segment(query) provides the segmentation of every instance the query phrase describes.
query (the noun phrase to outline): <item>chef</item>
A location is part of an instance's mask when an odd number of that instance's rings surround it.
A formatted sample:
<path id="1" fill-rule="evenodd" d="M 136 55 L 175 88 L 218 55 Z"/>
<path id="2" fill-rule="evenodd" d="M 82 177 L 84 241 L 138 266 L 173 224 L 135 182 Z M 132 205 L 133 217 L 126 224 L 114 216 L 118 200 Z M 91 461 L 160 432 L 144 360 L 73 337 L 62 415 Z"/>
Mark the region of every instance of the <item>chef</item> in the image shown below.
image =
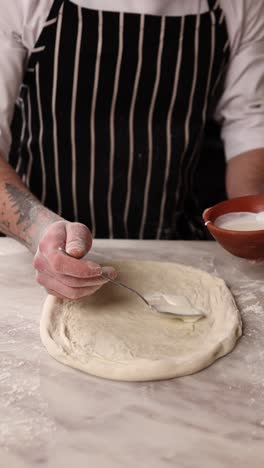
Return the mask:
<path id="1" fill-rule="evenodd" d="M 204 189 L 197 179 L 205 126 L 212 118 L 220 122 L 226 157 L 226 188 L 228 197 L 264 193 L 264 0 L 35 0 L 0 0 L 1 9 L 0 26 L 0 230 L 22 243 L 33 253 L 38 282 L 50 293 L 60 297 L 77 298 L 93 293 L 106 281 L 100 277 L 101 266 L 80 258 L 91 249 L 92 238 L 171 239 L 203 239 L 205 235 L 201 217 L 200 195 Z M 107 274 L 115 278 L 115 271 L 108 266 Z"/>

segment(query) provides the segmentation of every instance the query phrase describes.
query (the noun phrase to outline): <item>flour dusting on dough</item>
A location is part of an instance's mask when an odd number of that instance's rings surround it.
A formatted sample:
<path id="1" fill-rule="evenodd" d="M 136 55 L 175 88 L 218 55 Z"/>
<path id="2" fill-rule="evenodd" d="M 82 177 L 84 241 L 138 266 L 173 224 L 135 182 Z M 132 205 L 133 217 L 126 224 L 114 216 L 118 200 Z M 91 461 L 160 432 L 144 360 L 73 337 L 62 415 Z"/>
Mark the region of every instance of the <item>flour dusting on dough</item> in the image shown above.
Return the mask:
<path id="1" fill-rule="evenodd" d="M 49 295 L 45 304 L 41 324 L 41 338 L 49 353 L 60 362 L 97 376 L 118 380 L 139 381 L 166 379 L 193 373 L 205 368 L 218 358 L 230 352 L 241 334 L 241 319 L 234 300 L 224 281 L 205 272 L 191 267 L 170 263 L 128 261 L 112 263 L 119 272 L 119 280 L 145 294 L 153 297 L 158 292 L 172 302 L 178 302 L 180 309 L 205 311 L 206 317 L 194 323 L 171 319 L 164 314 L 155 313 L 138 297 L 126 290 L 109 283 L 92 296 L 82 301 L 62 301 Z"/>

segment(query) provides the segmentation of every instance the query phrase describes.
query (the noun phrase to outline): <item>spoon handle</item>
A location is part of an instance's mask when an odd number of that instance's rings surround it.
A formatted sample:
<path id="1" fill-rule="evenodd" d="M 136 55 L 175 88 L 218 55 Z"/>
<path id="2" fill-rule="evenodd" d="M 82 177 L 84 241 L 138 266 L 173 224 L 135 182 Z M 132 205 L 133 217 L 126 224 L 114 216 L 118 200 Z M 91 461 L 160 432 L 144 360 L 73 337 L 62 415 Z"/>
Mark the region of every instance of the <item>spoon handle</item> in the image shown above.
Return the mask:
<path id="1" fill-rule="evenodd" d="M 102 272 L 101 275 L 101 276 L 114 284 L 122 287 L 130 291 L 135 294 L 144 301 L 147 306 L 153 310 L 153 308 L 150 303 L 146 300 L 144 296 L 142 295 L 136 290 L 116 280 L 112 279 L 108 276 Z M 62 252 L 66 255 L 70 257 L 72 257 L 61 247 L 60 246 L 58 250 Z"/>
<path id="2" fill-rule="evenodd" d="M 137 295 L 139 297 L 152 309 L 152 307 L 148 301 L 147 301 L 143 295 L 142 295 L 136 290 L 130 287 L 119 281 L 112 279 L 108 276 L 103 273 L 102 272 L 101 276 L 106 279 L 113 283 L 126 289 Z"/>

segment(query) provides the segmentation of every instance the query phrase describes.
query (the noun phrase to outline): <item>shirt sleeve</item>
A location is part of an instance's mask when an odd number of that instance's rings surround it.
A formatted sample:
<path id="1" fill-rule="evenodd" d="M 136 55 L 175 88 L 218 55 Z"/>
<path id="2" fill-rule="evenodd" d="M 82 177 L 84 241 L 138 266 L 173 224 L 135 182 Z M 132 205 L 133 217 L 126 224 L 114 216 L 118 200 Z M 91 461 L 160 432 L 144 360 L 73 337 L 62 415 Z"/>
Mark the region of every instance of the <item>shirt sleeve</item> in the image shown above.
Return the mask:
<path id="1" fill-rule="evenodd" d="M 244 17 L 241 26 L 241 34 L 239 43 L 236 50 L 232 55 L 232 48 L 229 67 L 227 73 L 225 85 L 225 90 L 218 104 L 215 117 L 222 124 L 222 137 L 225 147 L 226 159 L 228 160 L 244 152 L 258 148 L 264 148 L 264 4 L 263 0 L 247 0 L 245 3 Z"/>
<path id="2" fill-rule="evenodd" d="M 19 92 L 19 88 L 22 81 L 24 70 L 24 64 L 26 55 L 26 51 L 19 39 L 15 34 L 4 29 L 0 22 L 0 151 L 1 155 L 7 157 L 9 152 L 11 142 L 10 125 L 13 115 L 15 102 Z"/>

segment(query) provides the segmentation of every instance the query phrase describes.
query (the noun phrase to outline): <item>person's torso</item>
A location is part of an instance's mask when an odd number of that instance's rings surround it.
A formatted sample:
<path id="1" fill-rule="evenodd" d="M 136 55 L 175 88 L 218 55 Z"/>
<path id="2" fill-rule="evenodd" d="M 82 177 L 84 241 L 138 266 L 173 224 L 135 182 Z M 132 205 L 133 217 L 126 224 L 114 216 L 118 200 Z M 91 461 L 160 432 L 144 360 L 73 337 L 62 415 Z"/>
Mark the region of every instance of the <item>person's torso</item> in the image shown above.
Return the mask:
<path id="1" fill-rule="evenodd" d="M 13 142 L 10 161 L 33 192 L 50 208 L 70 220 L 78 220 L 88 225 L 96 237 L 161 238 L 180 238 L 203 237 L 203 232 L 193 183 L 199 158 L 199 149 L 206 121 L 212 115 L 220 90 L 229 54 L 228 39 L 224 15 L 217 1 L 208 2 L 211 10 L 182 16 L 165 16 L 105 11 L 83 8 L 67 0 L 55 2 L 30 58 L 13 123 Z"/>

